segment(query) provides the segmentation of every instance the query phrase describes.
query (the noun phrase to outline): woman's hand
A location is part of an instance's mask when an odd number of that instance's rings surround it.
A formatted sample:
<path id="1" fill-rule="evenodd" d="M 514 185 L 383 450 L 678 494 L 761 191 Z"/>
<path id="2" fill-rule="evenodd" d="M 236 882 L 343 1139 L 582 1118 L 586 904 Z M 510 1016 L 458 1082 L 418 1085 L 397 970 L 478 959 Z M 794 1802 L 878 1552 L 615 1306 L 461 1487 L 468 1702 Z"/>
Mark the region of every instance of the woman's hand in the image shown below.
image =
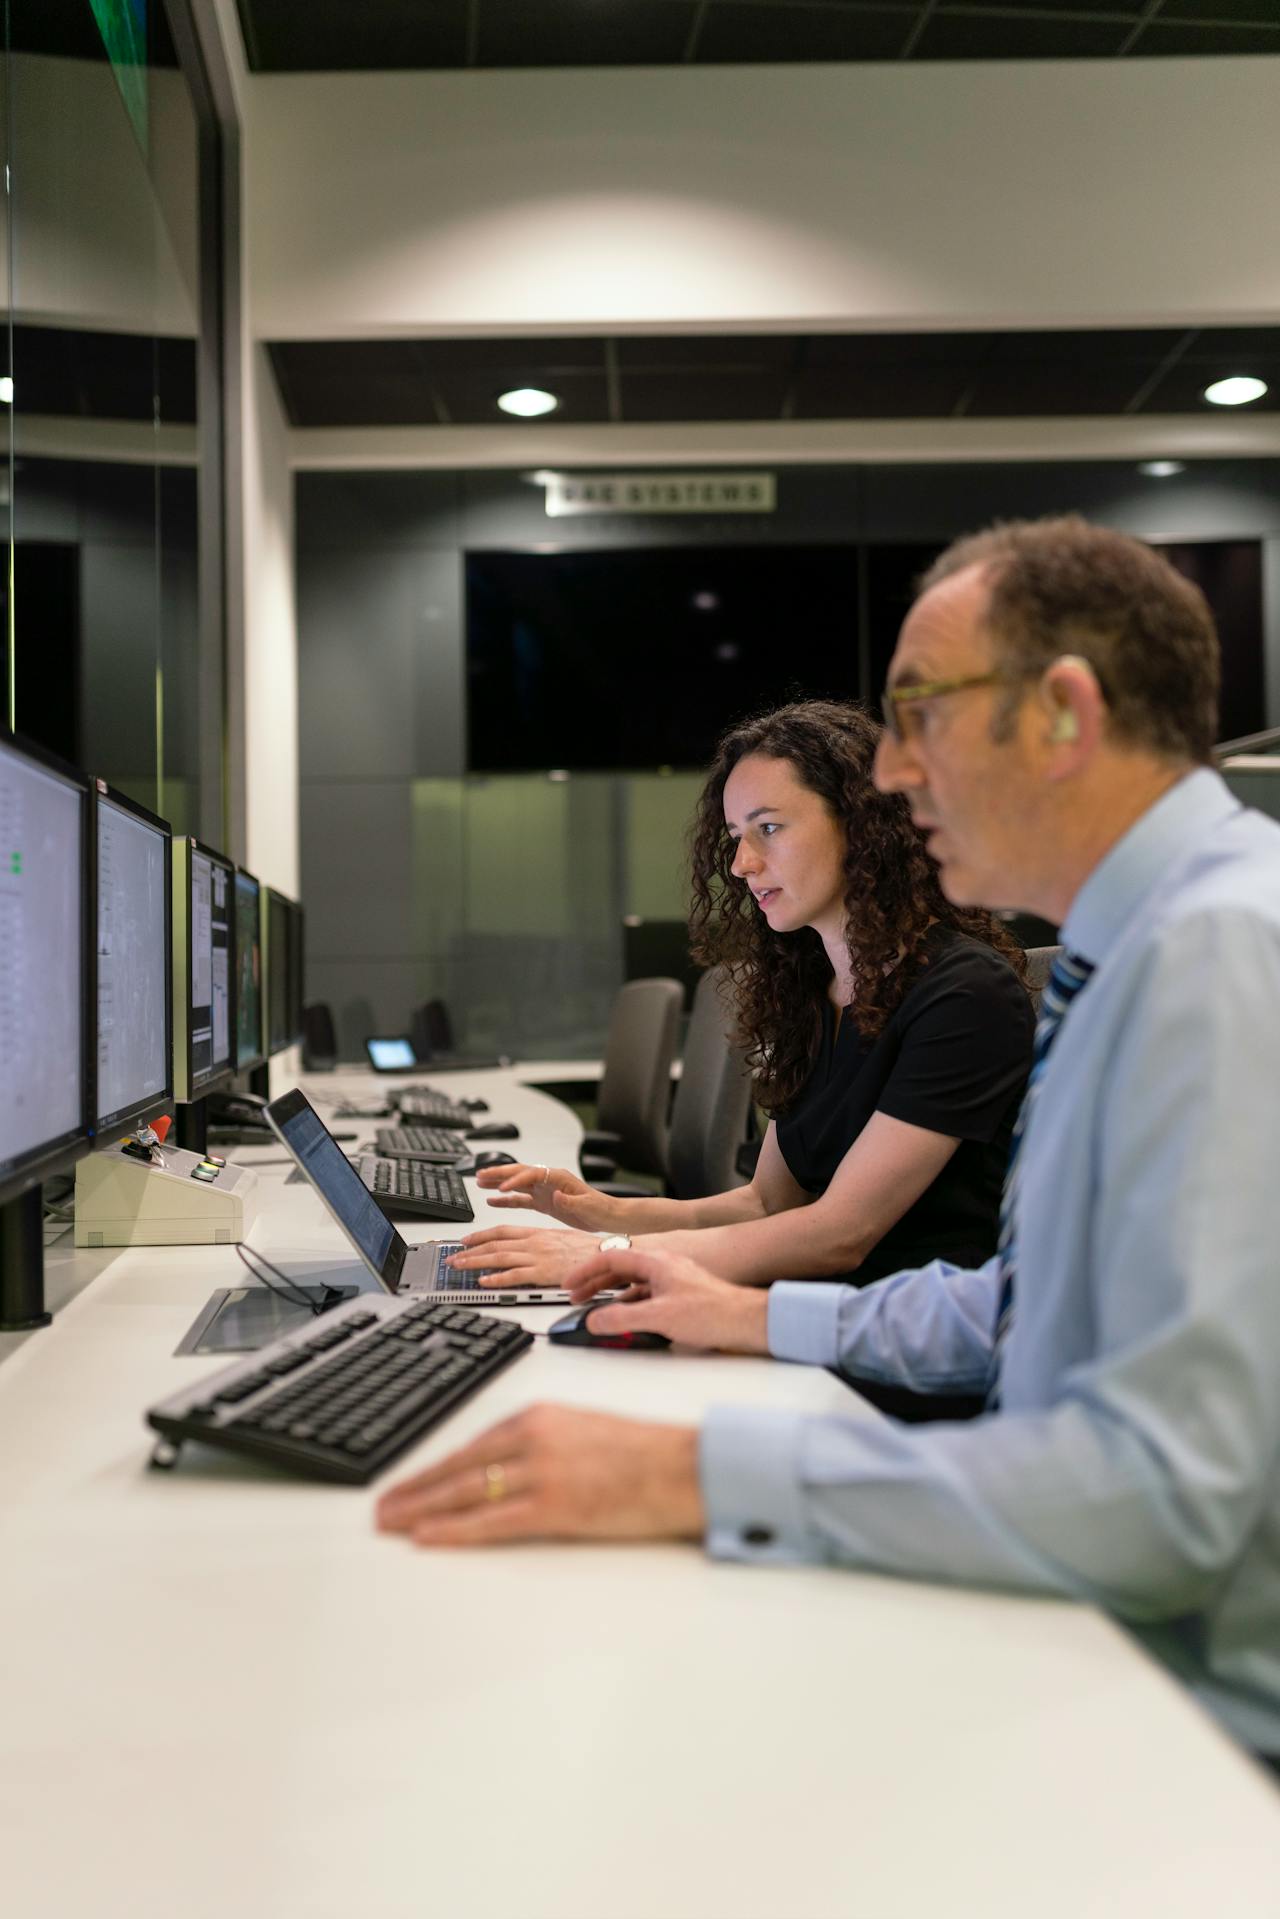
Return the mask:
<path id="1" fill-rule="evenodd" d="M 588 1231 L 607 1232 L 618 1204 L 611 1196 L 603 1194 L 566 1169 L 518 1163 L 512 1165 L 482 1169 L 477 1175 L 477 1183 L 492 1194 L 488 1203 L 496 1208 L 540 1211 L 568 1225 Z"/>
<path id="2" fill-rule="evenodd" d="M 655 1331 L 680 1344 L 730 1352 L 767 1354 L 768 1291 L 740 1286 L 717 1278 L 692 1260 L 679 1255 L 634 1251 L 598 1253 L 572 1273 L 565 1282 L 575 1304 L 584 1304 L 602 1289 L 627 1288 L 624 1299 L 595 1308 L 590 1315 L 590 1331 L 603 1334 L 633 1331 Z"/>
<path id="3" fill-rule="evenodd" d="M 480 1283 L 499 1287 L 519 1286 L 562 1287 L 568 1274 L 599 1253 L 599 1240 L 595 1235 L 575 1230 L 553 1231 L 545 1227 L 504 1226 L 485 1229 L 467 1236 L 462 1242 L 464 1249 L 446 1262 L 447 1270 L 479 1274 L 491 1273 L 495 1276 Z"/>

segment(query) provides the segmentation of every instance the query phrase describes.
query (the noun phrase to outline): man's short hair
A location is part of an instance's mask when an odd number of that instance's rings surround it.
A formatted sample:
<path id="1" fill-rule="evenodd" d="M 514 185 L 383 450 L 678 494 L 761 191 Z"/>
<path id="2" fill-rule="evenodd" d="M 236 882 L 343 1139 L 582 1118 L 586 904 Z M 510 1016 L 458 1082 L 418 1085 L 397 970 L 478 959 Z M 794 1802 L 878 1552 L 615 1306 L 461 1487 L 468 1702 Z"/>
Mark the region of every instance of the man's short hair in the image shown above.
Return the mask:
<path id="1" fill-rule="evenodd" d="M 1001 524 L 954 542 L 920 579 L 918 596 L 970 566 L 986 568 L 990 592 L 987 618 L 1001 661 L 1022 678 L 1036 678 L 1062 654 L 1077 654 L 1091 665 L 1106 701 L 1112 738 L 1178 760 L 1206 763 L 1217 736 L 1220 653 L 1212 617 L 1201 592 L 1144 542 L 1073 516 Z"/>

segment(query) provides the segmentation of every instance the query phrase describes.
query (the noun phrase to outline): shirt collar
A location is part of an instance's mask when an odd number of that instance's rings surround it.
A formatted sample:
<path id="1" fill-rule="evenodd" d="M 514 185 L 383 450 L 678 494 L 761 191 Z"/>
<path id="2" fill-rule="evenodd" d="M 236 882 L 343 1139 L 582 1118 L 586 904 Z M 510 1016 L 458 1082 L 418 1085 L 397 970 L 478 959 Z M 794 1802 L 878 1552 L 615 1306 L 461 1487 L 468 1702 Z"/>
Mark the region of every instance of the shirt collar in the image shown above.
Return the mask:
<path id="1" fill-rule="evenodd" d="M 1207 768 L 1199 768 L 1182 778 L 1145 812 L 1091 872 L 1074 899 L 1060 931 L 1064 947 L 1097 965 L 1102 961 L 1139 905 L 1190 839 L 1208 831 L 1241 809 L 1218 774 Z"/>

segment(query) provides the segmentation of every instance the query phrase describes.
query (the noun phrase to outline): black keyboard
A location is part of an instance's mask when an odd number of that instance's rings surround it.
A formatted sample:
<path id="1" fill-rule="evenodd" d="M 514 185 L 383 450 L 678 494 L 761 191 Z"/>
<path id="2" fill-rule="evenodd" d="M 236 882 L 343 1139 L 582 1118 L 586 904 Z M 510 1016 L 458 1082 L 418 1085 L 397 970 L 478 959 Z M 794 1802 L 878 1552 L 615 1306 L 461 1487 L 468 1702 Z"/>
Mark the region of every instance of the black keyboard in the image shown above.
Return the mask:
<path id="1" fill-rule="evenodd" d="M 161 1449 L 154 1463 L 171 1466 L 182 1443 L 191 1440 L 249 1455 L 309 1476 L 364 1485 L 455 1406 L 532 1345 L 534 1336 L 510 1322 L 428 1301 L 367 1295 L 351 1300 L 148 1410 L 147 1422 L 175 1450 Z"/>
<path id="2" fill-rule="evenodd" d="M 469 1149 L 456 1131 L 430 1126 L 413 1125 L 378 1129 L 375 1136 L 378 1155 L 388 1158 L 401 1158 L 450 1163 L 466 1157 Z"/>
<path id="3" fill-rule="evenodd" d="M 423 1122 L 431 1126 L 460 1130 L 470 1130 L 475 1122 L 472 1110 L 429 1088 L 413 1087 L 397 1091 L 393 1095 L 400 1119 Z"/>
<path id="4" fill-rule="evenodd" d="M 451 1167 L 439 1167 L 412 1160 L 398 1160 L 367 1154 L 354 1160 L 356 1169 L 364 1185 L 386 1212 L 402 1211 L 449 1222 L 471 1222 L 475 1216 L 461 1178 Z"/>

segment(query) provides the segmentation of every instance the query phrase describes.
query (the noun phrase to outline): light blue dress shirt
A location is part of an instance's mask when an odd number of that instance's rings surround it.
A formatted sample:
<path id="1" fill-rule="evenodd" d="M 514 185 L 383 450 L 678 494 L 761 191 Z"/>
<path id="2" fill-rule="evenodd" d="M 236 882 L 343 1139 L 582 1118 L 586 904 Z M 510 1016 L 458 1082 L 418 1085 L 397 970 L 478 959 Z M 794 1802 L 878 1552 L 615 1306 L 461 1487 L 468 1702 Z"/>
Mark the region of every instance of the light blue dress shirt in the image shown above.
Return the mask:
<path id="1" fill-rule="evenodd" d="M 1120 1616 L 1247 1744 L 1280 1755 L 1280 925 L 1280 826 L 1237 804 L 1216 774 L 1200 769 L 1177 783 L 1111 850 L 1078 893 L 1063 929 L 1064 944 L 1098 966 L 1058 1033 L 1023 1146 L 1015 1314 L 1001 1357 L 1001 1410 L 970 1422 L 923 1424 L 715 1409 L 701 1437 L 701 1474 L 711 1551 L 741 1559 L 826 1561 L 948 1581 L 1084 1597 Z M 975 1272 L 938 1263 L 858 1289 L 795 1282 L 773 1286 L 768 1338 L 774 1356 L 920 1390 L 987 1390 L 999 1286 L 994 1259 Z"/>

